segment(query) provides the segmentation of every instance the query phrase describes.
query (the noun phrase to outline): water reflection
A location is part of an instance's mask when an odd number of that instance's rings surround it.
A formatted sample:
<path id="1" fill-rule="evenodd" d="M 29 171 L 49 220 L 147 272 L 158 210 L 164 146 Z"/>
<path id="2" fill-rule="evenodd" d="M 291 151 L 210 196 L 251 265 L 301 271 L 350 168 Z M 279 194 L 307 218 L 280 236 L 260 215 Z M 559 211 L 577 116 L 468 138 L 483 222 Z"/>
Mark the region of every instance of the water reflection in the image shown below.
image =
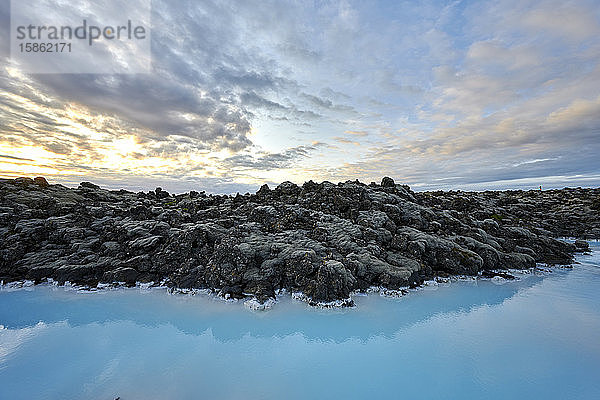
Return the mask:
<path id="1" fill-rule="evenodd" d="M 0 292 L 0 323 L 9 329 L 21 328 L 34 325 L 41 321 L 52 323 L 66 321 L 72 326 L 122 321 L 131 321 L 138 325 L 152 327 L 170 324 L 185 334 L 198 335 L 210 331 L 213 337 L 220 342 L 236 341 L 247 335 L 259 338 L 283 337 L 300 333 L 308 340 L 343 342 L 351 338 L 365 341 L 374 337 L 391 338 L 397 332 L 437 315 L 466 312 L 478 307 L 498 305 L 515 295 L 519 291 L 532 287 L 544 278 L 537 276 L 527 276 L 522 280 L 499 285 L 488 281 L 452 283 L 449 287 L 414 292 L 400 299 L 384 299 L 377 295 L 359 296 L 355 298 L 358 307 L 352 309 L 334 310 L 307 309 L 306 305 L 285 297 L 272 309 L 266 312 L 251 312 L 245 309 L 241 303 L 229 304 L 207 296 L 168 295 L 161 291 L 141 292 L 137 290 L 122 290 L 106 292 L 85 293 L 66 291 L 62 288 L 36 287 L 30 291 Z"/>
<path id="2" fill-rule="evenodd" d="M 496 285 L 492 282 L 460 283 L 412 294 L 399 300 L 382 298 L 376 295 L 356 298 L 357 309 L 319 311 L 285 298 L 269 312 L 252 313 L 240 305 L 201 296 L 169 296 L 164 293 L 125 290 L 97 293 L 83 293 L 40 287 L 28 291 L 0 292 L 0 323 L 10 328 L 0 330 L 0 399 L 51 399 L 74 398 L 97 399 L 232 398 L 291 399 L 322 398 L 469 398 L 504 399 L 508 398 L 581 399 L 600 398 L 600 382 L 596 376 L 600 366 L 600 347 L 597 340 L 600 329 L 600 252 L 578 258 L 583 263 L 572 270 L 562 270 L 545 277 L 527 276 L 522 281 Z"/>

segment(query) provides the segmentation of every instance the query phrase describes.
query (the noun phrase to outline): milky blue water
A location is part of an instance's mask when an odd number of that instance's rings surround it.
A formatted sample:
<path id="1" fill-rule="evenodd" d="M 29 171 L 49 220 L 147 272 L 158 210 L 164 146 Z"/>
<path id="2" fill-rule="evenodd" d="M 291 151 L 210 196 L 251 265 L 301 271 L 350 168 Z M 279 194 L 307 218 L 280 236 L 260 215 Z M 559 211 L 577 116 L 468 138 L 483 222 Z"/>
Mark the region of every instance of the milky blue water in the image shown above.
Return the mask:
<path id="1" fill-rule="evenodd" d="M 250 312 L 240 303 L 229 303 L 206 296 L 167 295 L 164 291 L 122 290 L 88 293 L 43 286 L 16 291 L 0 290 L 0 378 L 0 399 L 164 399 L 330 399 L 387 398 L 510 399 L 600 399 L 600 244 L 593 243 L 594 254 L 579 257 L 580 264 L 571 270 L 557 270 L 545 276 L 527 275 L 517 282 L 500 284 L 491 281 L 459 282 L 418 291 L 396 300 L 375 295 L 355 298 L 357 308 L 341 310 L 318 310 L 285 297 L 268 312 Z"/>

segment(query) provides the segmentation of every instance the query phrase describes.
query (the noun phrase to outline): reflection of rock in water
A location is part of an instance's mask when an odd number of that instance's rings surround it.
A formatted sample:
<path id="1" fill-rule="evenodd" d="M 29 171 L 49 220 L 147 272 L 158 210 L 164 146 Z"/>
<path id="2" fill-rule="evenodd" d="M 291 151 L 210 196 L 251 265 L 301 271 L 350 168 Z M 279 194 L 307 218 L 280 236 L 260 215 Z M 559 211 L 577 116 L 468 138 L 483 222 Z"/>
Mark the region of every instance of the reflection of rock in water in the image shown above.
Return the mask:
<path id="1" fill-rule="evenodd" d="M 241 304 L 224 305 L 221 300 L 199 296 L 188 298 L 180 295 L 168 296 L 161 292 L 141 294 L 134 290 L 119 290 L 108 293 L 69 293 L 40 286 L 32 292 L 20 291 L 4 294 L 17 297 L 11 304 L 11 310 L 3 309 L 4 305 L 0 301 L 0 318 L 18 315 L 18 322 L 7 327 L 11 329 L 34 325 L 41 320 L 50 323 L 66 321 L 73 326 L 121 321 L 130 321 L 142 326 L 153 327 L 170 324 L 185 334 L 199 335 L 209 331 L 216 340 L 223 342 L 238 340 L 247 335 L 266 338 L 300 334 L 309 340 L 330 340 L 341 342 L 352 338 L 364 340 L 377 336 L 391 337 L 396 332 L 437 315 L 465 312 L 482 305 L 498 305 L 521 290 L 534 285 L 543 278 L 531 276 L 521 281 L 495 285 L 490 282 L 480 282 L 476 285 L 458 282 L 428 293 L 412 293 L 400 299 L 384 299 L 375 294 L 358 299 L 359 308 L 330 310 L 310 309 L 285 297 L 271 310 L 265 313 L 253 313 L 244 309 Z"/>
<path id="2" fill-rule="evenodd" d="M 379 184 L 308 182 L 301 187 L 286 181 L 272 190 L 265 185 L 255 195 L 217 196 L 194 192 L 173 196 L 158 188 L 150 193 L 104 190 L 90 183 L 82 183 L 77 190 L 49 184 L 43 179 L 20 178 L 15 180 L 0 180 L 0 279 L 6 281 L 49 278 L 94 286 L 102 282 L 165 282 L 170 287 L 215 289 L 232 298 L 255 296 L 261 303 L 272 297 L 279 288 L 303 292 L 310 301 L 321 302 L 346 299 L 353 290 L 377 286 L 393 289 L 417 285 L 432 277 L 462 274 L 474 275 L 484 270 L 533 267 L 536 262 L 569 263 L 577 247 L 550 238 L 558 234 L 571 236 L 600 235 L 600 219 L 594 209 L 599 190 L 587 189 L 536 192 L 492 192 L 476 193 L 454 192 L 413 193 L 407 186 L 397 185 L 388 177 Z M 586 243 L 578 242 L 577 246 L 582 250 Z"/>

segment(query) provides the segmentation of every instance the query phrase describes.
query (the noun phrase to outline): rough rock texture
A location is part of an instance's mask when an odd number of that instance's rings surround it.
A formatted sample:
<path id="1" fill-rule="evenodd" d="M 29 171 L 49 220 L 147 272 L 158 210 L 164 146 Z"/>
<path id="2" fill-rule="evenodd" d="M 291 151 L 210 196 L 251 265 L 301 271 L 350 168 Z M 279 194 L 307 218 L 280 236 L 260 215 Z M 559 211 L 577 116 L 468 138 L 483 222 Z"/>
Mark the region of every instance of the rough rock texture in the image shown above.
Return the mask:
<path id="1" fill-rule="evenodd" d="M 48 184 L 45 179 L 20 178 L 13 180 L 0 180 L 0 279 L 7 281 L 30 279 L 40 283 L 43 278 L 94 286 L 101 283 L 165 282 L 173 288 L 210 288 L 232 297 L 255 296 L 261 302 L 273 297 L 277 289 L 302 291 L 313 303 L 347 299 L 352 291 L 377 286 L 393 289 L 418 285 L 434 276 L 492 274 L 491 270 L 534 267 L 536 263 L 571 264 L 574 252 L 586 250 L 586 241 L 569 244 L 553 239 L 558 236 L 585 238 L 600 237 L 600 189 L 567 189 L 556 191 L 468 192 L 438 192 L 416 193 L 386 177 L 381 185 L 350 182 L 337 184 L 308 182 L 301 186 L 286 182 L 271 190 L 265 185 L 255 194 L 224 196 L 193 192 L 174 196 L 159 188 L 151 192 L 108 191 L 86 181 L 75 189 Z"/>

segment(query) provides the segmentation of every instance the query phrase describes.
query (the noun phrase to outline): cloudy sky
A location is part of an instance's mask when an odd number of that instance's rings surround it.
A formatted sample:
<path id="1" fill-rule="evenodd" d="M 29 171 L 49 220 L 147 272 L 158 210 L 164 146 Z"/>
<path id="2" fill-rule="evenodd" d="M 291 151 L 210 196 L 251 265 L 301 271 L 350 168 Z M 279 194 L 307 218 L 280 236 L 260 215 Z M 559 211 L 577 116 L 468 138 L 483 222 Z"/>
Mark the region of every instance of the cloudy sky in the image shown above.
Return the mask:
<path id="1" fill-rule="evenodd" d="M 10 56 L 10 1 L 0 0 L 2 50 L 0 61 L 0 177 L 45 176 L 52 182 L 69 185 L 89 180 L 110 188 L 149 189 L 159 186 L 176 193 L 191 189 L 225 193 L 253 191 L 263 183 L 360 180 L 368 183 L 389 176 L 416 189 L 469 189 L 600 186 L 600 4 L 596 1 L 539 1 L 517 0 L 477 1 L 294 1 L 152 0 L 152 69 L 148 74 L 30 74 Z M 64 8 L 71 3 L 54 0 Z"/>

